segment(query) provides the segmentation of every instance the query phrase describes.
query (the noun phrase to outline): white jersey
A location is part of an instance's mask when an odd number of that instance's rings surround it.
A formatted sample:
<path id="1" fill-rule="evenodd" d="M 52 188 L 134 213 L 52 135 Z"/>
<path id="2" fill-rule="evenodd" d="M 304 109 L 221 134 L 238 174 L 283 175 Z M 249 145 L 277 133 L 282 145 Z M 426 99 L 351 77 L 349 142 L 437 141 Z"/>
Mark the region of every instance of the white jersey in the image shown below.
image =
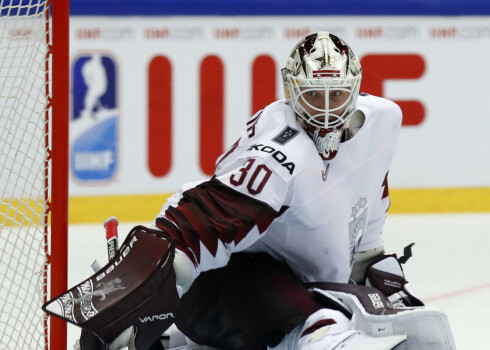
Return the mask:
<path id="1" fill-rule="evenodd" d="M 199 272 L 226 265 L 230 254 L 240 251 L 266 252 L 288 264 L 303 281 L 347 282 L 357 252 L 383 246 L 381 232 L 389 205 L 387 176 L 401 124 L 401 111 L 395 103 L 379 97 L 360 94 L 357 109 L 365 115 L 365 123 L 354 137 L 340 144 L 339 151 L 333 160 L 323 161 L 311 139 L 297 122 L 294 113 L 284 100 L 276 101 L 251 118 L 237 143 L 218 159 L 214 177 L 208 181 L 186 185 L 166 203 L 155 221 L 156 226 L 166 231 L 177 240 L 177 249 L 182 251 L 193 261 Z"/>

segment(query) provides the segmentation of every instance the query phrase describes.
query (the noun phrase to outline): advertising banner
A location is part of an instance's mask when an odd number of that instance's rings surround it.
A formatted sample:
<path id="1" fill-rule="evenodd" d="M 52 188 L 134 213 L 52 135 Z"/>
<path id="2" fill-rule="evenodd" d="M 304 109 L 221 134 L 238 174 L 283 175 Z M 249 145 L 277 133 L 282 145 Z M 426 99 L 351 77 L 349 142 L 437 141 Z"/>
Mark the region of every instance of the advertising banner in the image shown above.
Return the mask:
<path id="1" fill-rule="evenodd" d="M 72 16 L 70 28 L 71 90 L 70 135 L 70 192 L 72 215 L 88 208 L 106 208 L 116 203 L 135 203 L 136 209 L 128 209 L 131 214 L 140 210 L 143 215 L 153 216 L 164 200 L 186 182 L 208 178 L 212 175 L 216 158 L 235 142 L 251 116 L 271 102 L 284 97 L 280 70 L 294 45 L 305 36 L 315 31 L 329 31 L 346 40 L 360 59 L 363 67 L 362 91 L 390 99 L 399 104 L 405 116 L 389 180 L 391 194 L 402 195 L 392 210 L 403 212 L 489 210 L 490 166 L 486 154 L 490 148 L 490 112 L 488 100 L 490 69 L 490 17 L 467 16 L 453 17 L 430 16 L 100 16 Z M 148 206 L 154 210 L 148 215 Z"/>
<path id="2" fill-rule="evenodd" d="M 404 123 L 390 178 L 391 188 L 458 187 L 489 186 L 490 162 L 483 160 L 489 148 L 490 112 L 487 99 L 490 55 L 490 21 L 486 18 L 342 17 L 107 17 L 74 17 L 71 23 L 72 90 L 70 191 L 72 195 L 173 193 L 182 183 L 211 176 L 215 159 L 237 139 L 248 118 L 270 102 L 283 96 L 280 71 L 292 47 L 304 36 L 319 30 L 330 31 L 345 39 L 360 58 L 364 69 L 362 91 L 386 97 L 398 103 L 404 112 Z"/>

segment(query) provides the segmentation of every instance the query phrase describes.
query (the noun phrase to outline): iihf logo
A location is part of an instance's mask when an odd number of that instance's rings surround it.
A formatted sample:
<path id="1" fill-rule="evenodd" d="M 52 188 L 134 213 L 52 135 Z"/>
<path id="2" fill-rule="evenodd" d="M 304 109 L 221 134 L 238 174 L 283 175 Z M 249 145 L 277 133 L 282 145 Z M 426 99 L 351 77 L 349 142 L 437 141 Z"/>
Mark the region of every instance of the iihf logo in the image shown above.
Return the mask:
<path id="1" fill-rule="evenodd" d="M 352 267 L 359 248 L 360 243 L 367 223 L 368 207 L 368 202 L 366 197 L 360 197 L 356 204 L 352 208 L 351 215 L 353 219 L 349 224 L 350 248 L 350 263 Z"/>
<path id="2" fill-rule="evenodd" d="M 72 172 L 79 181 L 93 181 L 108 180 L 113 177 L 117 166 L 117 128 L 119 112 L 117 102 L 116 69 L 113 59 L 107 55 L 97 54 L 79 56 L 75 60 L 72 73 L 72 108 L 70 128 L 70 140 L 71 144 L 70 161 Z"/>

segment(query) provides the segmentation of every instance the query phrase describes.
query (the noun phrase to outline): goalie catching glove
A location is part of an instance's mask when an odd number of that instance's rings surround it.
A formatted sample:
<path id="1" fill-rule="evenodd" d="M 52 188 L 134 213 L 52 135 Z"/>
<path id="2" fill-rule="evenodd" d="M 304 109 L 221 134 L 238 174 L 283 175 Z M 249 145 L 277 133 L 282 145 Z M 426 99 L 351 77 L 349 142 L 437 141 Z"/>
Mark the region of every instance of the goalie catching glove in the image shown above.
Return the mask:
<path id="1" fill-rule="evenodd" d="M 393 307 L 416 306 L 424 306 L 423 302 L 419 299 L 415 297 L 410 285 L 405 277 L 401 264 L 406 262 L 411 255 L 411 250 L 413 243 L 405 248 L 404 255 L 399 260 L 395 254 L 389 255 L 383 255 L 367 266 L 365 273 L 365 285 L 376 288 L 386 296 Z"/>
<path id="2" fill-rule="evenodd" d="M 107 346 L 124 331 L 133 326 L 135 336 L 134 344 L 136 349 L 148 349 L 174 321 L 180 305 L 173 265 L 175 249 L 173 240 L 163 232 L 141 226 L 137 226 L 131 230 L 116 256 L 99 271 L 88 279 L 43 305 L 43 310 L 48 313 L 78 326 L 93 333 Z"/>

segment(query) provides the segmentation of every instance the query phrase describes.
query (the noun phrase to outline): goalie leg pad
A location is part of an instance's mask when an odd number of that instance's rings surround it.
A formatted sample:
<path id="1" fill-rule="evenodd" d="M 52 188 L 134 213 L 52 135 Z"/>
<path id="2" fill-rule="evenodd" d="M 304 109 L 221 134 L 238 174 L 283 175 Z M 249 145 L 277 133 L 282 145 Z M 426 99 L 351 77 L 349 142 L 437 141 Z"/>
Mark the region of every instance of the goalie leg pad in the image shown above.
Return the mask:
<path id="1" fill-rule="evenodd" d="M 310 283 L 311 291 L 322 295 L 324 298 L 333 299 L 344 307 L 337 309 L 342 312 L 346 309 L 352 313 L 351 319 L 357 329 L 369 336 L 376 337 L 390 337 L 396 335 L 406 335 L 408 339 L 394 349 L 401 350 L 432 349 L 443 350 L 452 350 L 456 349 L 451 329 L 446 315 L 439 310 L 423 306 L 417 307 L 401 307 L 394 308 L 385 296 L 376 289 L 369 287 L 349 284 L 327 283 Z"/>
<path id="2" fill-rule="evenodd" d="M 180 301 L 177 293 L 175 273 L 173 267 L 175 248 L 173 240 L 164 233 L 141 226 L 137 226 L 131 230 L 116 256 L 96 274 L 45 304 L 42 309 L 50 314 L 61 318 L 84 329 L 92 332 L 106 344 L 110 343 L 125 330 L 133 326 L 136 334 L 135 343 L 136 349 L 147 349 L 174 321 L 180 306 Z"/>
<path id="3" fill-rule="evenodd" d="M 373 337 L 367 335 L 355 328 L 355 324 L 339 311 L 328 309 L 322 309 L 312 314 L 303 324 L 298 326 L 290 333 L 283 340 L 274 350 L 290 349 L 297 350 L 332 350 L 336 349 L 353 350 L 363 349 L 364 350 L 391 350 L 406 339 L 406 335 L 400 335 L 385 337 Z"/>

